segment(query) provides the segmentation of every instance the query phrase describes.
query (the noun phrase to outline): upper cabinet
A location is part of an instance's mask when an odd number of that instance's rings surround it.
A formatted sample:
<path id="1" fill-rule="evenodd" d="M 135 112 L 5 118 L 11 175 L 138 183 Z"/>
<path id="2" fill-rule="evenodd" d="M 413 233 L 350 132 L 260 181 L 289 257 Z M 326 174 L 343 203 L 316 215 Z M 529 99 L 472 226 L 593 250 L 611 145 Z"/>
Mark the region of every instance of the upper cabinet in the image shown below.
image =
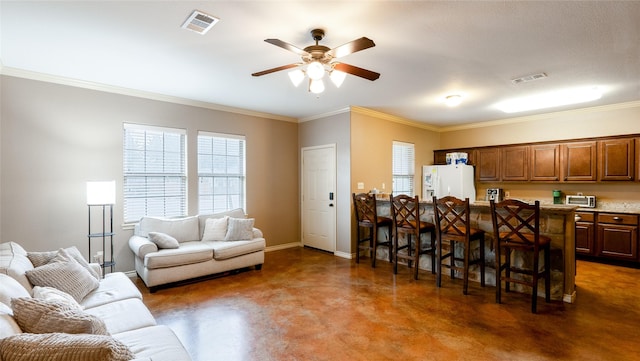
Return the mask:
<path id="1" fill-rule="evenodd" d="M 602 140 L 598 142 L 599 167 L 598 180 L 603 181 L 629 181 L 634 179 L 634 149 L 635 139 L 629 138 L 627 139 L 612 139 Z"/>
<path id="2" fill-rule="evenodd" d="M 500 181 L 500 147 L 490 147 L 488 148 L 481 148 L 476 150 L 475 153 L 476 169 L 475 167 L 476 180 L 482 182 L 491 182 Z"/>
<path id="3" fill-rule="evenodd" d="M 540 145 L 534 145 L 530 146 L 530 181 L 560 181 L 560 144 L 542 144 Z"/>
<path id="4" fill-rule="evenodd" d="M 596 159 L 597 149 L 597 141 L 590 141 L 588 142 L 578 142 L 566 143 L 561 146 L 562 150 L 562 157 L 563 181 L 596 181 L 596 169 L 597 163 Z"/>
<path id="5" fill-rule="evenodd" d="M 502 181 L 525 181 L 529 180 L 529 165 L 528 160 L 529 146 L 509 146 L 501 148 L 501 156 L 500 160 L 501 166 L 501 175 Z"/>

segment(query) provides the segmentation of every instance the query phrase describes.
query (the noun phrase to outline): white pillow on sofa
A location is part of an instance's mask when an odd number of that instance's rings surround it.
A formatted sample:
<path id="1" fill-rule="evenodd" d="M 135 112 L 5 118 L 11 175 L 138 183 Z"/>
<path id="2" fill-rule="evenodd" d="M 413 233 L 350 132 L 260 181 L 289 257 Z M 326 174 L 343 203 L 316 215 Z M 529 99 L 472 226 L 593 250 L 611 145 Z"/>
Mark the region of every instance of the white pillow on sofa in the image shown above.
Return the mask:
<path id="1" fill-rule="evenodd" d="M 206 219 L 204 231 L 202 241 L 221 241 L 225 240 L 227 230 L 229 216 L 225 216 L 221 218 L 210 218 Z"/>
<path id="2" fill-rule="evenodd" d="M 167 234 L 159 232 L 148 232 L 148 239 L 157 245 L 159 249 L 174 249 L 179 248 L 179 242 L 173 237 Z"/>
<path id="3" fill-rule="evenodd" d="M 254 219 L 252 218 L 243 219 L 233 218 L 229 218 L 228 223 L 227 232 L 224 239 L 226 241 L 249 240 L 253 239 L 253 231 Z"/>

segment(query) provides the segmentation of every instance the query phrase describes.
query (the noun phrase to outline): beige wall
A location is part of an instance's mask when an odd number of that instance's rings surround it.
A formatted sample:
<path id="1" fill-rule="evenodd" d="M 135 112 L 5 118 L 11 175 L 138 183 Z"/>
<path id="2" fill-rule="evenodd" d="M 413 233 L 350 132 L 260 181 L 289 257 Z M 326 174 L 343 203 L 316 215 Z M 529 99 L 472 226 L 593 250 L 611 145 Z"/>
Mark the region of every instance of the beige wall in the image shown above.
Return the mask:
<path id="1" fill-rule="evenodd" d="M 531 117 L 491 122 L 486 126 L 464 127 L 445 129 L 440 135 L 440 149 L 521 143 L 631 134 L 640 134 L 640 101 L 607 106 L 588 108 L 572 111 L 553 113 Z M 478 197 L 483 197 L 487 188 L 499 187 L 509 192 L 511 197 L 529 199 L 552 200 L 551 190 L 560 189 L 566 194 L 575 194 L 579 192 L 590 195 L 596 195 L 600 201 L 615 202 L 640 202 L 640 183 L 619 182 L 591 184 L 577 183 L 558 183 L 554 184 L 514 182 L 510 183 L 476 183 Z"/>
<path id="2" fill-rule="evenodd" d="M 133 270 L 133 257 L 126 244 L 132 230 L 122 227 L 122 127 L 125 122 L 187 129 L 189 191 L 188 196 L 189 214 L 197 214 L 197 183 L 196 138 L 198 130 L 246 135 L 247 144 L 247 212 L 264 232 L 268 247 L 297 242 L 299 234 L 298 181 L 298 125 L 294 123 L 140 98 L 6 76 L 2 76 L 1 91 L 0 206 L 3 211 L 0 226 L 0 242 L 15 241 L 24 245 L 28 251 L 49 250 L 75 245 L 86 255 L 87 249 L 87 229 L 86 180 L 117 180 L 117 201 L 114 218 L 116 269 L 123 271 Z"/>
<path id="3" fill-rule="evenodd" d="M 352 165 L 350 151 L 352 147 L 350 135 L 350 114 L 346 111 L 339 114 L 300 123 L 299 128 L 299 142 L 301 148 L 318 146 L 332 144 L 336 144 L 336 161 L 337 171 L 336 188 L 336 254 L 347 257 L 351 252 L 350 236 L 351 228 L 351 197 L 349 188 L 350 178 L 350 169 Z"/>
<path id="4" fill-rule="evenodd" d="M 421 196 L 421 165 L 428 165 L 433 164 L 433 150 L 440 148 L 439 134 L 437 132 L 393 121 L 365 112 L 355 111 L 351 112 L 351 128 L 352 138 L 351 159 L 352 163 L 351 172 L 351 192 L 363 192 L 356 187 L 359 182 L 364 183 L 364 190 L 368 191 L 375 188 L 381 191 L 384 182 L 384 192 L 389 194 L 392 190 L 392 141 L 400 141 L 415 144 L 416 166 L 414 183 L 416 187 L 416 194 Z"/>

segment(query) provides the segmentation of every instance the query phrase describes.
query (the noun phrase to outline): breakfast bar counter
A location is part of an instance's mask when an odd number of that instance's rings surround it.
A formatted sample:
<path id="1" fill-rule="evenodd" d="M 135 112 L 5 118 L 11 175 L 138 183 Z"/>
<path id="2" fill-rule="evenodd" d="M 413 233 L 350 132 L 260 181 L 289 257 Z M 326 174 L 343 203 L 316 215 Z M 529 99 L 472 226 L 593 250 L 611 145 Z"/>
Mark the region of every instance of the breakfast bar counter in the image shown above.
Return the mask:
<path id="1" fill-rule="evenodd" d="M 576 297 L 575 290 L 575 239 L 574 235 L 575 227 L 575 213 L 578 206 L 548 204 L 541 204 L 540 217 L 541 234 L 551 238 L 551 298 L 569 303 L 574 303 Z M 470 205 L 473 227 L 485 230 L 485 240 L 486 284 L 495 286 L 495 265 L 494 238 L 490 205 L 488 201 L 477 201 Z M 378 216 L 390 217 L 390 204 L 388 196 L 378 194 Z M 433 206 L 431 202 L 421 201 L 421 220 L 434 224 L 433 213 Z M 423 255 L 420 261 L 420 269 L 431 270 L 430 257 Z M 479 269 L 471 266 L 469 280 L 479 282 Z M 388 259 L 387 248 L 381 247 L 377 256 L 380 259 Z M 517 291 L 529 293 L 531 289 L 517 284 L 511 288 Z M 539 295 L 544 295 L 544 282 L 539 282 Z M 513 262 L 528 263 L 524 258 L 519 258 L 517 254 Z M 476 249 L 472 249 L 472 258 L 478 256 L 479 252 L 476 245 Z"/>

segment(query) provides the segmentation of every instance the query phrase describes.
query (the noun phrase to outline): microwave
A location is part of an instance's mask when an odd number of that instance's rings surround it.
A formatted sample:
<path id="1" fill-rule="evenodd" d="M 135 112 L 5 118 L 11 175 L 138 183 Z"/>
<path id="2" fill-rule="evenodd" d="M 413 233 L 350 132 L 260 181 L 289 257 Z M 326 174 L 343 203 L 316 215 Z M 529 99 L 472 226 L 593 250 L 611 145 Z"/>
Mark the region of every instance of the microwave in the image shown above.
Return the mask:
<path id="1" fill-rule="evenodd" d="M 596 198 L 595 196 L 573 195 L 567 195 L 566 198 L 566 204 L 570 205 L 574 205 L 586 208 L 595 208 L 596 206 Z"/>

